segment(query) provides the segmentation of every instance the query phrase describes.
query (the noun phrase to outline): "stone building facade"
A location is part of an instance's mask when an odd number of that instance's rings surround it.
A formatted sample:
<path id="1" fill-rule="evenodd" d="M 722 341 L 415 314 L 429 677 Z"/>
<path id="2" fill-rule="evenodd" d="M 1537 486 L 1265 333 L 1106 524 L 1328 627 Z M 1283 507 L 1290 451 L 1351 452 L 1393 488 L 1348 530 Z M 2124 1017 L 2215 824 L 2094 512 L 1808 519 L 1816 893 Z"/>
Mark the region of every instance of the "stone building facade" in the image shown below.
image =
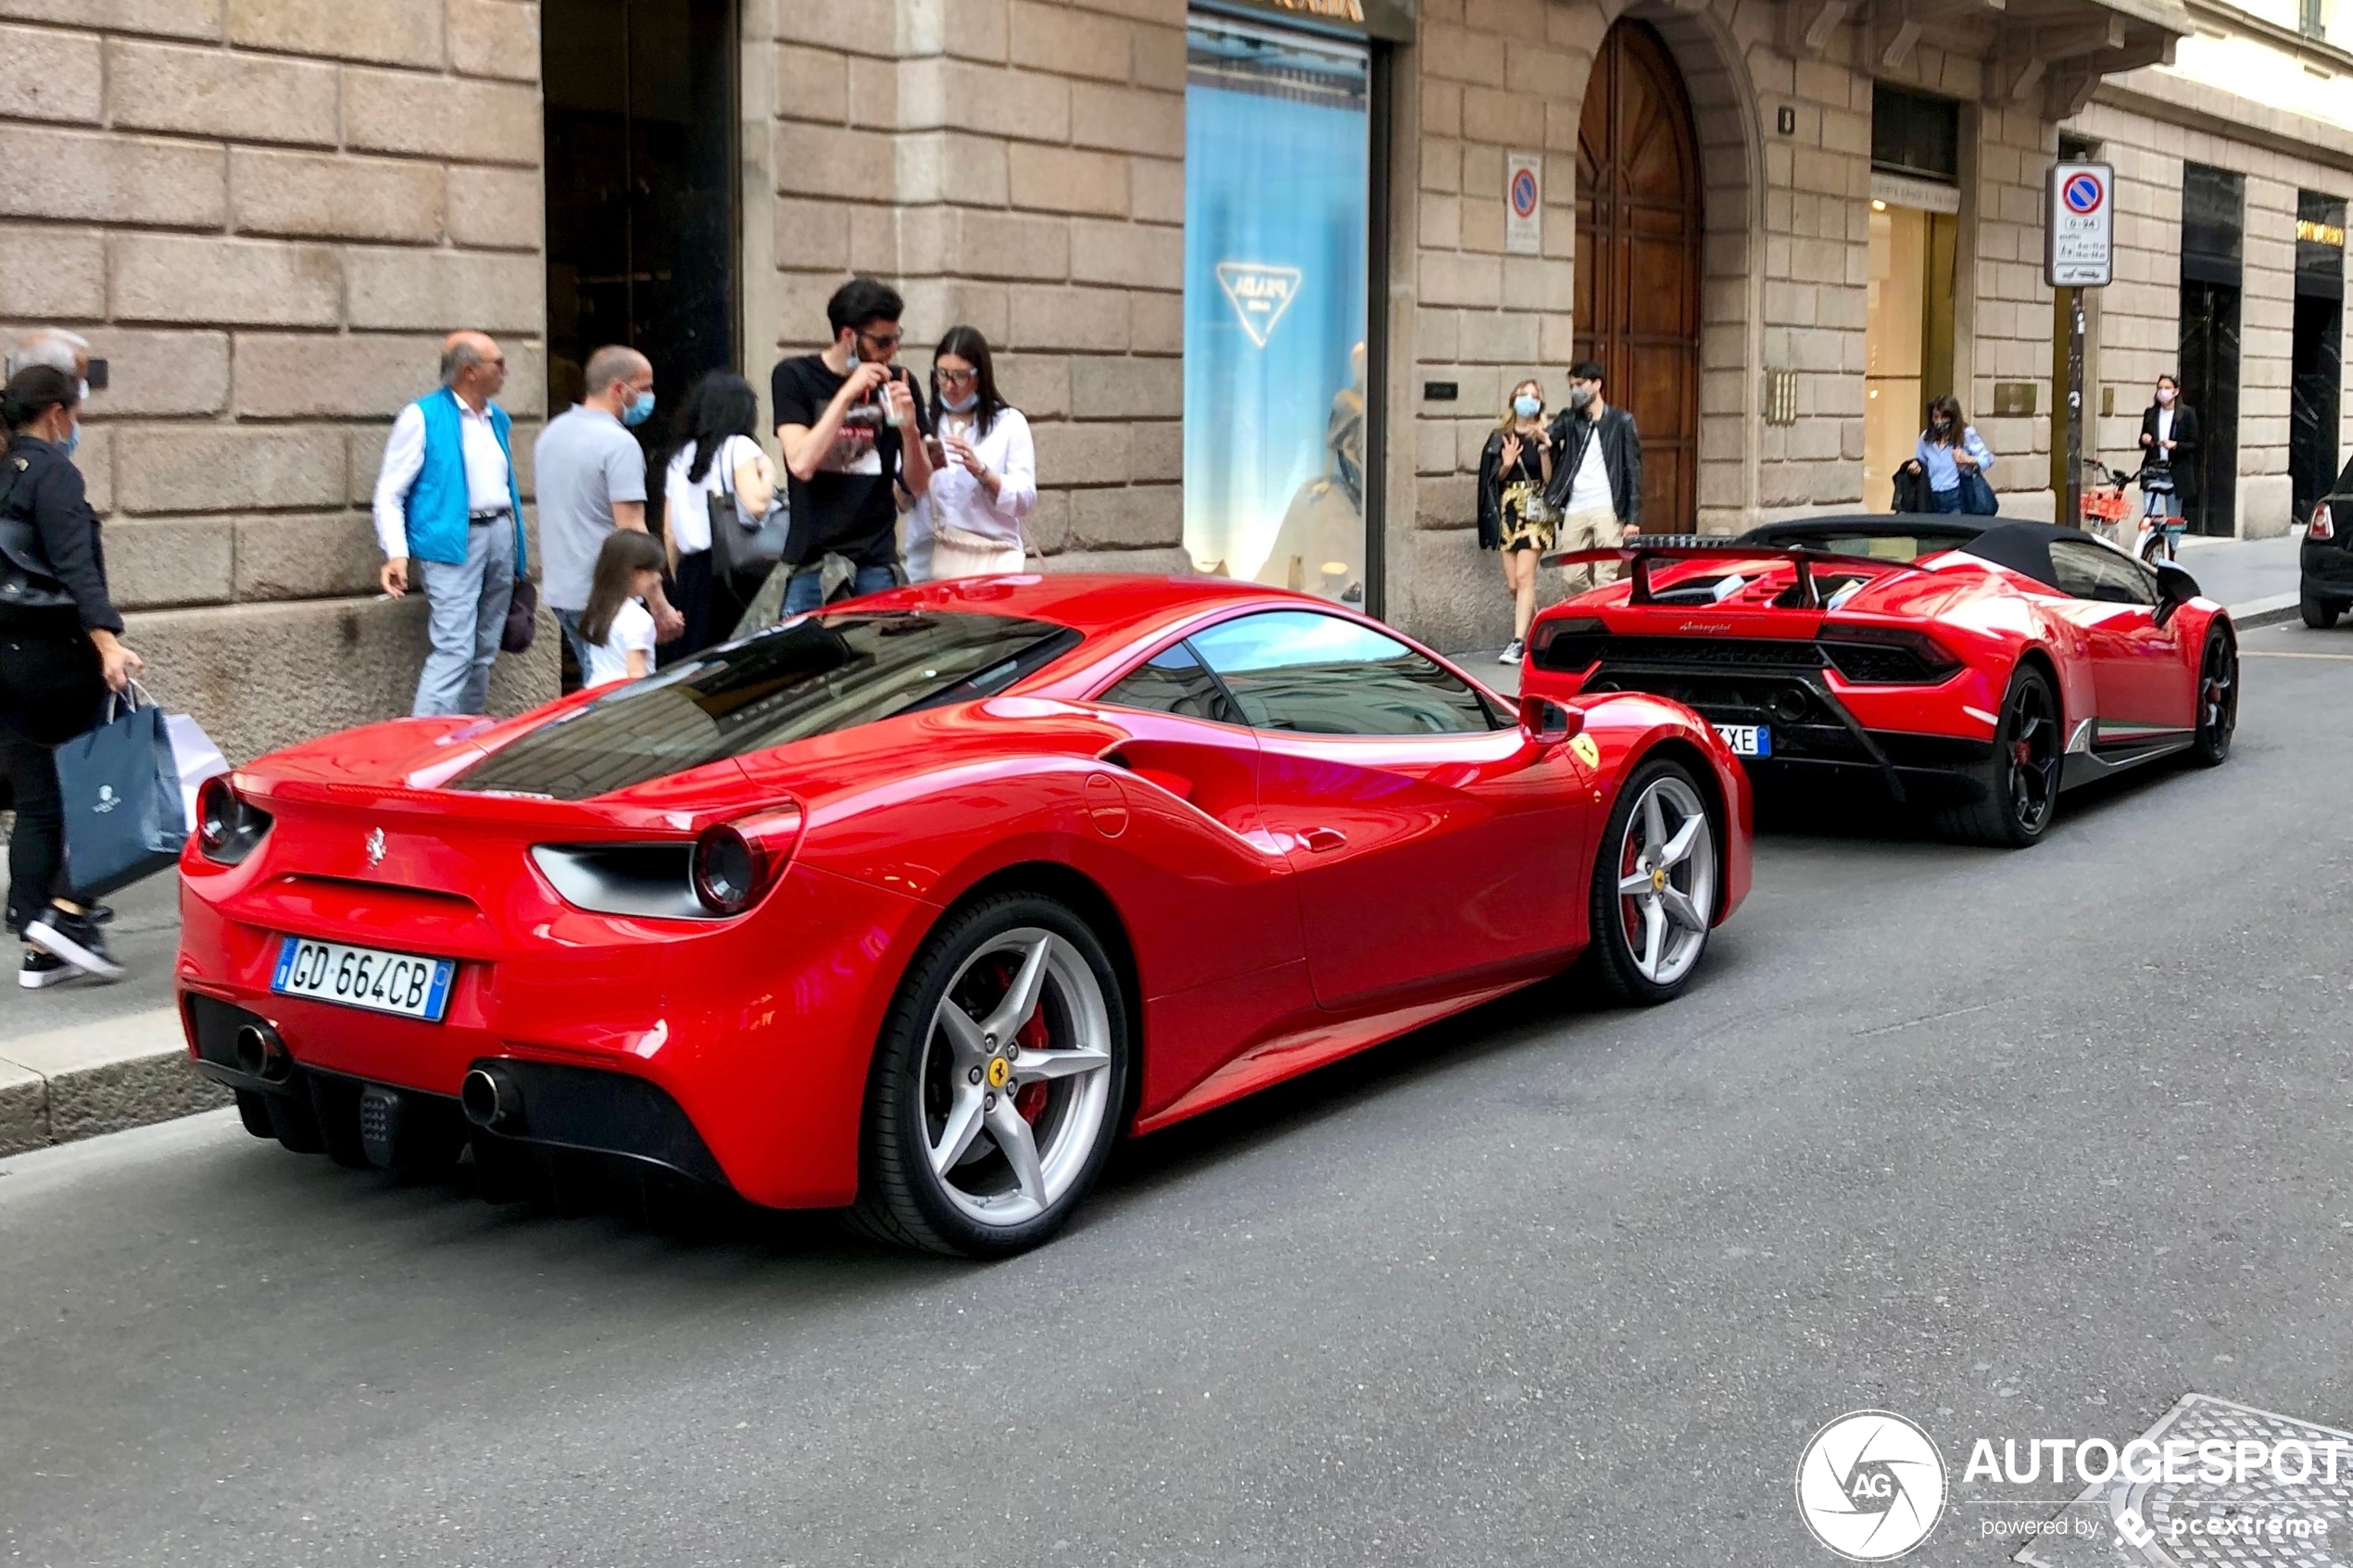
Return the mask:
<path id="1" fill-rule="evenodd" d="M 195 709 L 240 754 L 404 708 L 422 644 L 420 607 L 376 599 L 367 501 L 389 416 L 431 383 L 439 334 L 467 325 L 500 337 L 522 457 L 589 339 L 642 333 L 673 398 L 695 369 L 738 367 L 764 390 L 772 360 L 823 340 L 824 296 L 853 270 L 895 280 L 908 297 L 909 363 L 950 323 L 971 322 L 1001 347 L 1005 389 L 1036 422 L 1044 495 L 1031 529 L 1045 569 L 1250 570 L 1188 537 L 1262 408 L 1206 397 L 1246 331 L 1265 358 L 1314 324 L 1332 341 L 1312 392 L 1265 390 L 1266 418 L 1316 430 L 1309 453 L 1268 459 L 1273 508 L 1369 531 L 1319 586 L 1444 647 L 1500 643 L 1509 608 L 1472 529 L 1478 454 L 1513 382 L 1534 373 L 1557 400 L 1568 360 L 1598 348 L 1677 478 L 1650 501 L 1652 525 L 1729 531 L 1758 520 L 1869 505 L 1873 443 L 1899 436 L 1931 383 L 1955 390 L 1996 453 L 2006 511 L 2046 518 L 2057 508 L 2055 303 L 2040 271 L 2045 172 L 2066 139 L 2115 163 L 2120 249 L 2115 283 L 2091 303 L 2092 445 L 2120 461 L 2152 377 L 2181 355 L 2183 193 L 2189 165 L 2242 178 L 2233 499 L 2224 533 L 2287 527 L 2291 362 L 2312 333 L 2296 297 L 2331 200 L 2353 194 L 2353 57 L 2310 28 L 2200 0 L 0 0 L 0 335 L 43 321 L 82 330 L 113 366 L 82 447 L 117 590 L 166 700 Z M 1289 128 L 1341 101 L 1366 129 L 1361 181 L 1361 232 L 1316 240 L 1354 283 L 1356 317 L 1272 253 L 1211 257 L 1188 199 L 1283 204 L 1314 158 Z M 1260 157 L 1210 167 L 1214 88 L 1249 73 L 1277 115 Z M 501 666 L 498 701 L 510 707 L 552 689 L 552 643 Z M 2353 441 L 2353 396 L 2326 416 L 2332 461 Z M 1898 111 L 1926 126 L 1920 155 L 1889 148 Z M 2263 62 L 2287 62 L 2310 92 L 2262 91 Z M 1320 544 L 1291 555 L 1293 576 L 1323 567 Z"/>

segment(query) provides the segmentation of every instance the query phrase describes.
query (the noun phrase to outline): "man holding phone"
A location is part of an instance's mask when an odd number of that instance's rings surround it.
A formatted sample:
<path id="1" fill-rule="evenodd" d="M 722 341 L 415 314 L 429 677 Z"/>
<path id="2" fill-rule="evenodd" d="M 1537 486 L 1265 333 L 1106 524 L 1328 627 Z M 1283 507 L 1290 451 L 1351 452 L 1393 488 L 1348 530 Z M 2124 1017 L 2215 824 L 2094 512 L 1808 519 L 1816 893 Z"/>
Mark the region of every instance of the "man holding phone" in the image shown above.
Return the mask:
<path id="1" fill-rule="evenodd" d="M 834 341 L 822 354 L 783 358 L 772 372 L 772 395 L 787 477 L 791 521 L 784 558 L 795 567 L 783 605 L 787 615 L 816 609 L 823 601 L 822 563 L 826 555 L 839 555 L 854 566 L 854 594 L 877 593 L 899 583 L 897 521 L 900 510 L 927 489 L 932 470 L 923 405 L 905 371 L 893 365 L 900 342 L 901 296 L 880 282 L 861 278 L 843 285 L 827 303 Z"/>

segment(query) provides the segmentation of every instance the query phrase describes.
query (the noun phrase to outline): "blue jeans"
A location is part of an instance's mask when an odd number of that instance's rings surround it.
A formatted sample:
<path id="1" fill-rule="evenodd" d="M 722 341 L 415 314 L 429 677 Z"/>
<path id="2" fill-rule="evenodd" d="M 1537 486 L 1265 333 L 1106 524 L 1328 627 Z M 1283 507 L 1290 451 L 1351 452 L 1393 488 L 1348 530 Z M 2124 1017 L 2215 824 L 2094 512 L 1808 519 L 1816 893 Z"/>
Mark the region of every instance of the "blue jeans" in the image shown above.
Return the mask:
<path id="1" fill-rule="evenodd" d="M 822 608 L 823 572 L 814 567 L 793 576 L 787 583 L 783 612 L 788 616 L 809 612 Z M 857 568 L 852 585 L 853 596 L 860 596 L 883 592 L 898 585 L 897 573 L 892 567 L 862 565 Z"/>
<path id="2" fill-rule="evenodd" d="M 1930 508 L 1933 513 L 1957 514 L 1963 511 L 1962 491 L 1957 487 L 1948 490 L 1929 489 Z"/>
<path id="3" fill-rule="evenodd" d="M 468 526 L 466 561 L 458 564 L 422 560 L 416 561 L 427 604 L 431 650 L 421 672 L 412 709 L 413 716 L 479 715 L 485 710 L 489 672 L 500 647 L 514 579 L 515 531 L 510 518 Z"/>

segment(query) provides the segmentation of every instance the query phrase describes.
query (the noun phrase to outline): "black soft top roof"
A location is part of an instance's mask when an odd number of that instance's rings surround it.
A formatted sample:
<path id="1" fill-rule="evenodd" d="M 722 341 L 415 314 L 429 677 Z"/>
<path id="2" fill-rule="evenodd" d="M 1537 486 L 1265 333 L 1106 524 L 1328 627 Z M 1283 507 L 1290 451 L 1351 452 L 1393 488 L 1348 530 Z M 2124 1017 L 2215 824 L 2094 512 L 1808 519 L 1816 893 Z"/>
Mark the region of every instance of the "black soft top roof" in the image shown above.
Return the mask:
<path id="1" fill-rule="evenodd" d="M 2046 585 L 2058 586 L 2049 552 L 2054 539 L 2086 537 L 2079 531 L 2031 521 L 1980 520 L 1950 514 L 1857 514 L 1853 516 L 1806 519 L 1762 525 L 1742 536 L 1750 542 L 1780 546 L 1825 544 L 1829 539 L 1881 535 L 1951 541 L 1944 547 L 1957 549 L 2017 571 Z"/>

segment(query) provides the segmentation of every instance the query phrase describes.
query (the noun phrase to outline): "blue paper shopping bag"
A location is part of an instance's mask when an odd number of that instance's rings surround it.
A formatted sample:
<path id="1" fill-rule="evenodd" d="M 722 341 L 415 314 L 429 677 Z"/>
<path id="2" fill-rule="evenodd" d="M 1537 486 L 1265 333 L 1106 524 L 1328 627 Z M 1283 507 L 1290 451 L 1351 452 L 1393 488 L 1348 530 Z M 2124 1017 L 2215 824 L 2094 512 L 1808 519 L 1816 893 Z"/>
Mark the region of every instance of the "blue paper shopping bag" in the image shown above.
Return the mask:
<path id="1" fill-rule="evenodd" d="M 56 748 L 55 759 L 63 807 L 67 883 L 78 899 L 92 900 L 175 864 L 188 828 L 179 774 L 161 709 L 139 702 L 134 693 L 122 707 L 110 702 L 109 721 Z"/>

